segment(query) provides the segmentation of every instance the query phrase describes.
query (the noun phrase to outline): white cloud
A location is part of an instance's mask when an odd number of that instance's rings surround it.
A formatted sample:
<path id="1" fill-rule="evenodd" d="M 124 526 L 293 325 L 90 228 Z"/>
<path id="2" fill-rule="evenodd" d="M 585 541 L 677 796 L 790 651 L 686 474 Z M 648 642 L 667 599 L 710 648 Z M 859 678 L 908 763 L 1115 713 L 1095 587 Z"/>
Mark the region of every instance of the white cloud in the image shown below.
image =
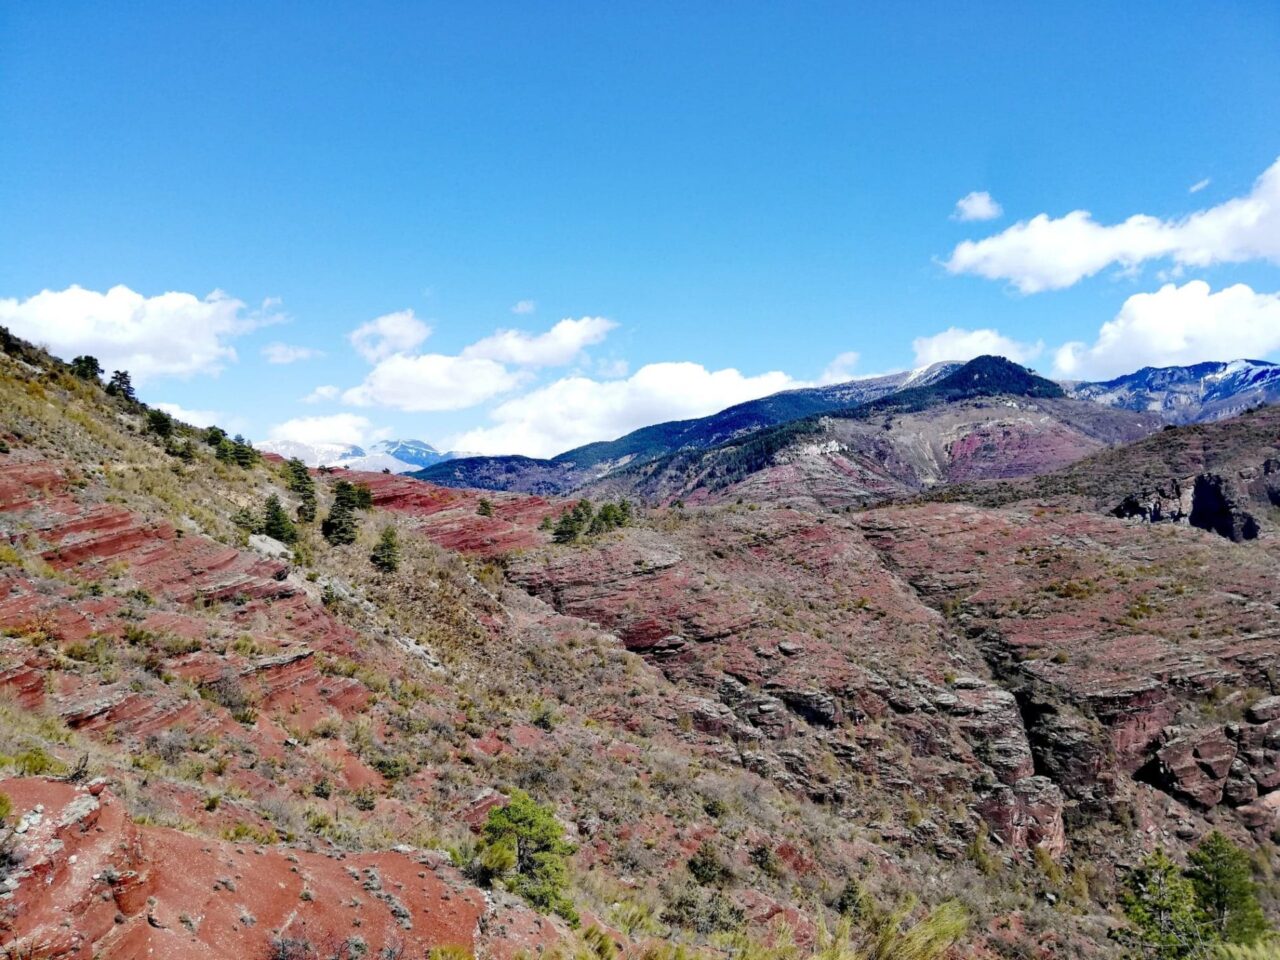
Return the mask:
<path id="1" fill-rule="evenodd" d="M 360 326 L 350 334 L 350 341 L 357 351 L 369 362 L 376 363 L 393 355 L 410 351 L 425 341 L 431 332 L 431 328 L 416 317 L 411 308 L 381 316 Z"/>
<path id="2" fill-rule="evenodd" d="M 566 364 L 580 356 L 586 347 L 601 342 L 617 324 L 600 316 L 561 320 L 545 333 L 535 334 L 514 330 L 501 330 L 463 349 L 457 356 L 408 352 L 428 335 L 430 330 L 407 310 L 366 323 L 351 335 L 352 344 L 375 365 L 360 384 L 341 393 L 343 402 L 357 406 L 383 406 L 411 412 L 458 410 L 471 407 L 527 384 L 532 374 L 511 367 L 534 368 Z M 309 403 L 332 398 L 329 388 L 319 388 L 306 398 Z"/>
<path id="3" fill-rule="evenodd" d="M 630 364 L 625 358 L 598 358 L 595 363 L 595 374 L 606 379 L 617 379 L 627 376 L 630 370 Z"/>
<path id="4" fill-rule="evenodd" d="M 1131 271 L 1150 259 L 1168 258 L 1179 264 L 1202 267 L 1217 263 L 1267 260 L 1280 264 L 1280 160 L 1276 162 L 1255 181 L 1250 193 L 1179 219 L 1169 220 L 1138 214 L 1110 227 L 1096 222 L 1088 211 L 1077 210 L 1057 219 L 1042 214 L 979 241 L 965 241 L 957 245 L 944 265 L 952 274 L 966 273 L 1010 282 L 1024 294 L 1067 287 L 1114 264 Z"/>
<path id="5" fill-rule="evenodd" d="M 1203 178 L 1195 183 L 1189 188 L 1188 192 L 1194 194 L 1199 192 L 1208 187 L 1211 183 L 1211 178 Z"/>
<path id="6" fill-rule="evenodd" d="M 287 344 L 280 342 L 274 342 L 263 346 L 261 353 L 269 363 L 279 365 L 290 364 L 298 361 L 316 358 L 322 355 L 321 351 L 309 347 Z"/>
<path id="7" fill-rule="evenodd" d="M 344 392 L 342 396 L 344 402 L 358 406 L 382 406 L 412 412 L 457 410 L 472 406 L 516 388 L 522 382 L 519 376 L 494 360 L 433 354 L 409 355 L 397 353 L 382 360 L 369 372 L 363 383 Z"/>
<path id="8" fill-rule="evenodd" d="M 692 361 L 648 364 L 626 379 L 603 382 L 580 376 L 564 378 L 501 404 L 491 413 L 496 425 L 466 432 L 450 440 L 450 447 L 487 454 L 520 453 L 536 456 L 549 456 L 592 441 L 613 439 L 639 427 L 660 422 L 708 415 L 731 405 L 800 385 L 783 373 L 774 371 L 751 377 L 731 368 L 711 372 Z"/>
<path id="9" fill-rule="evenodd" d="M 224 422 L 227 416 L 218 411 L 188 409 L 174 403 L 160 402 L 153 405 L 173 417 L 184 422 L 203 428 Z"/>
<path id="10" fill-rule="evenodd" d="M 189 377 L 196 374 L 216 374 L 238 357 L 228 340 L 279 318 L 269 314 L 276 302 L 266 302 L 259 311 L 248 310 L 243 302 L 217 290 L 202 299 L 184 292 L 168 292 L 149 298 L 120 284 L 102 293 L 74 285 L 62 291 L 44 291 L 25 300 L 0 299 L 0 322 L 21 337 L 47 346 L 51 352 L 66 359 L 81 354 L 95 355 L 107 370 L 129 370 L 136 385 L 160 377 Z"/>
<path id="11" fill-rule="evenodd" d="M 1003 209 L 987 191 L 975 191 L 968 194 L 957 201 L 951 219 L 963 222 L 994 220 L 1003 214 Z"/>
<path id="12" fill-rule="evenodd" d="M 1033 344 L 1016 341 L 988 328 L 971 330 L 952 327 L 933 336 L 915 338 L 912 343 L 916 367 L 923 367 L 941 361 L 966 361 L 982 355 L 1002 356 L 1017 363 L 1028 364 L 1044 350 L 1042 341 Z"/>
<path id="13" fill-rule="evenodd" d="M 1137 294 L 1128 298 L 1115 318 L 1102 326 L 1094 343 L 1071 342 L 1056 351 L 1054 375 L 1066 379 L 1108 379 L 1147 366 L 1185 365 L 1208 360 L 1262 358 L 1280 349 L 1280 293 L 1257 293 L 1245 284 L 1237 284 L 1214 293 L 1204 281 L 1192 280 L 1183 285 L 1167 284 L 1154 293 Z"/>
<path id="14" fill-rule="evenodd" d="M 367 417 L 349 413 L 340 413 L 335 415 L 294 418 L 271 427 L 269 431 L 269 439 L 275 441 L 289 441 L 313 445 L 335 444 L 348 445 L 363 445 L 368 439 L 376 437 L 386 431 L 376 431 Z"/>
<path id="15" fill-rule="evenodd" d="M 561 320 L 545 333 L 535 335 L 515 330 L 501 330 L 465 348 L 462 352 L 464 358 L 483 358 L 516 365 L 534 367 L 563 365 L 572 361 L 587 347 L 603 341 L 609 332 L 617 326 L 614 322 L 602 317 L 584 317 L 576 320 L 568 318 Z"/>
<path id="16" fill-rule="evenodd" d="M 823 385 L 828 384 L 844 382 L 854 379 L 856 375 L 853 371 L 860 359 L 860 354 L 854 350 L 838 354 L 828 365 L 821 374 L 818 382 Z"/>
<path id="17" fill-rule="evenodd" d="M 512 314 L 524 315 L 531 314 L 536 311 L 536 302 L 532 300 L 527 299 L 516 302 L 511 308 Z"/>
<path id="18" fill-rule="evenodd" d="M 341 392 L 340 387 L 333 385 L 321 385 L 312 390 L 309 394 L 302 398 L 302 403 L 312 404 L 324 401 L 331 401 L 337 399 Z"/>

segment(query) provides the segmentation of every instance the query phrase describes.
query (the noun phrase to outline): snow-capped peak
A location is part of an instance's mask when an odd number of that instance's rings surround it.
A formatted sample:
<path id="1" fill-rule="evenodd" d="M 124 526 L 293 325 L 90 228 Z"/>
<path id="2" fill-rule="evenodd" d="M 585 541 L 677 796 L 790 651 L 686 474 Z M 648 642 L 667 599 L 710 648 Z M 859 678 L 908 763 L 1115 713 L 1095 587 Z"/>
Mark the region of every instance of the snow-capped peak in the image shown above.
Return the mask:
<path id="1" fill-rule="evenodd" d="M 330 443 L 308 443 L 284 440 L 268 440 L 255 445 L 260 451 L 274 453 L 286 458 L 297 458 L 310 467 L 323 466 L 373 472 L 409 473 L 442 461 L 456 458 L 460 454 L 453 452 L 443 453 L 424 441 L 408 439 L 377 441 L 366 449 L 352 444 Z"/>

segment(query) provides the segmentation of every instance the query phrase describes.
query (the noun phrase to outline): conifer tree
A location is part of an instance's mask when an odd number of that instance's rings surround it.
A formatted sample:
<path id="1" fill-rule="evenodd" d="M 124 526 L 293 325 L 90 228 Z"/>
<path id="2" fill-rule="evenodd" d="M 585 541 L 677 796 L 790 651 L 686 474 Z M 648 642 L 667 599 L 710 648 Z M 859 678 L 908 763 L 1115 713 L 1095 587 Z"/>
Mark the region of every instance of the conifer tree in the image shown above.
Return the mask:
<path id="1" fill-rule="evenodd" d="M 1133 928 L 1133 936 L 1140 955 L 1159 960 L 1188 960 L 1205 955 L 1213 931 L 1201 918 L 1194 886 L 1163 851 L 1157 849 L 1130 872 L 1119 900 Z"/>
<path id="2" fill-rule="evenodd" d="M 1248 855 L 1220 832 L 1216 830 L 1211 832 L 1189 856 L 1190 866 L 1187 873 L 1193 887 L 1202 916 L 1221 940 L 1230 943 L 1249 944 L 1257 941 L 1269 928 L 1261 909 Z"/>
<path id="3" fill-rule="evenodd" d="M 577 539 L 581 531 L 581 524 L 576 514 L 571 510 L 566 510 L 559 518 L 555 525 L 553 533 L 553 540 L 557 543 L 571 543 Z"/>
<path id="4" fill-rule="evenodd" d="M 342 545 L 354 543 L 358 535 L 359 521 L 355 511 L 356 494 L 354 486 L 343 479 L 336 484 L 334 501 L 329 513 L 322 523 L 321 531 L 326 540 L 333 545 Z"/>
<path id="5" fill-rule="evenodd" d="M 264 507 L 262 530 L 266 535 L 286 544 L 295 543 L 298 537 L 297 529 L 286 513 L 278 496 L 273 493 L 268 498 Z"/>
<path id="6" fill-rule="evenodd" d="M 147 413 L 147 426 L 150 431 L 160 437 L 165 438 L 172 436 L 174 429 L 174 420 L 165 411 L 158 409 L 149 409 Z"/>
<path id="7" fill-rule="evenodd" d="M 315 482 L 305 464 L 299 458 L 292 458 L 285 464 L 285 473 L 289 489 L 299 495 L 300 501 L 297 511 L 298 520 L 307 523 L 313 522 L 316 516 L 317 506 Z"/>
<path id="8" fill-rule="evenodd" d="M 131 377 L 128 371 L 115 370 L 112 375 L 105 391 L 111 396 L 120 396 L 129 401 L 136 402 L 136 395 L 131 381 Z"/>
<path id="9" fill-rule="evenodd" d="M 397 533 L 393 526 L 388 526 L 383 529 L 379 541 L 370 556 L 370 560 L 374 567 L 380 571 L 386 573 L 394 572 L 398 569 L 399 561 L 399 547 Z"/>
<path id="10" fill-rule="evenodd" d="M 103 372 L 102 366 L 95 357 L 88 355 L 80 355 L 71 360 L 70 369 L 73 375 L 83 380 L 98 380 Z"/>
<path id="11" fill-rule="evenodd" d="M 240 466 L 247 469 L 257 463 L 260 455 L 242 435 L 237 434 L 231 441 L 233 448 L 233 459 Z"/>
<path id="12" fill-rule="evenodd" d="M 491 809 L 483 829 L 480 863 L 487 882 L 499 881 L 539 909 L 556 913 L 576 927 L 579 915 L 567 894 L 569 885 L 566 861 L 576 848 L 564 838 L 564 832 L 552 809 L 540 805 L 522 790 L 513 789 L 508 804 Z"/>

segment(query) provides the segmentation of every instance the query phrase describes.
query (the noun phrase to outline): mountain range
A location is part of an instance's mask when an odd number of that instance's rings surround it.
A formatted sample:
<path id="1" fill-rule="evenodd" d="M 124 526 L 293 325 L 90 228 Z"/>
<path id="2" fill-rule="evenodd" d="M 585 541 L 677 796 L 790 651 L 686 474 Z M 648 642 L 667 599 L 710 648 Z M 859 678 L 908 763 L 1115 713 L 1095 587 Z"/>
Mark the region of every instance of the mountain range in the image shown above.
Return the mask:
<path id="1" fill-rule="evenodd" d="M 378 472 L 385 470 L 395 474 L 408 473 L 458 457 L 469 456 L 464 453 L 439 451 L 430 444 L 417 440 L 389 440 L 375 442 L 366 449 L 354 444 L 326 443 L 309 443 L 287 440 L 268 440 L 254 444 L 262 452 L 277 454 L 287 459 L 297 458 L 310 467 L 326 466 L 335 468 Z"/>
<path id="2" fill-rule="evenodd" d="M 700 452 L 726 448 L 756 450 L 779 442 L 767 429 L 827 414 L 849 420 L 847 412 L 861 407 L 868 416 L 895 394 L 918 395 L 913 393 L 954 375 L 963 365 L 949 361 L 913 371 L 828 386 L 789 391 L 743 403 L 707 417 L 647 426 L 613 441 L 589 444 L 545 460 L 521 456 L 455 457 L 414 473 L 418 477 L 441 485 L 550 494 L 592 489 L 622 492 L 632 483 L 634 492 L 677 489 L 679 484 L 649 482 L 656 472 L 671 468 L 675 454 L 683 455 L 681 470 L 697 473 Z M 1057 385 L 1059 397 L 1113 409 L 1151 415 L 1133 429 L 1149 431 L 1164 423 L 1202 422 L 1227 417 L 1254 406 L 1280 400 L 1280 365 L 1259 361 L 1208 362 L 1184 367 L 1148 368 L 1105 382 L 1065 382 Z M 1083 430 L 1103 443 L 1134 436 L 1132 430 L 1108 433 L 1119 422 L 1114 419 Z M 1075 420 L 1099 420 L 1085 408 L 1057 403 L 1056 412 L 1074 411 Z M 716 454 L 711 459 L 733 459 L 733 454 Z M 1077 422 L 1063 427 L 1070 432 L 1081 427 Z M 744 441 L 759 432 L 758 443 Z M 659 465 L 639 471 L 646 463 Z"/>
<path id="3" fill-rule="evenodd" d="M 1155 412 L 1170 423 L 1206 422 L 1232 416 L 1257 405 L 1273 403 L 1280 399 L 1280 365 L 1258 360 L 1238 360 L 1229 362 L 1206 362 L 1193 365 L 1158 368 L 1150 367 L 1104 382 L 1063 383 L 1070 395 L 1117 407 Z"/>

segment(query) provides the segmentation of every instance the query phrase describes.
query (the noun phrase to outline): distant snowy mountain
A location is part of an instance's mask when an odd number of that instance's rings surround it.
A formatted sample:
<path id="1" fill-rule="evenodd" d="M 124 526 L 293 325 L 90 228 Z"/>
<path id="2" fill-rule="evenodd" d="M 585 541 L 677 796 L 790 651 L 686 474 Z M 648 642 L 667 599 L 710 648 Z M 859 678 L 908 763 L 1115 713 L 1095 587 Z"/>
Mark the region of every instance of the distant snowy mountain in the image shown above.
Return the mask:
<path id="1" fill-rule="evenodd" d="M 277 454 L 287 459 L 297 458 L 309 466 L 315 467 L 366 456 L 363 448 L 352 444 L 324 443 L 309 444 L 297 441 L 281 440 L 269 440 L 256 443 L 254 447 L 263 452 Z"/>
<path id="2" fill-rule="evenodd" d="M 419 468 L 467 454 L 453 453 L 442 453 L 428 443 L 417 440 L 391 440 L 375 443 L 369 449 L 369 455 L 384 455 L 392 457 L 399 461 Z"/>
<path id="3" fill-rule="evenodd" d="M 1155 412 L 1173 423 L 1189 423 L 1219 420 L 1258 405 L 1280 402 L 1280 364 L 1254 360 L 1237 360 L 1228 362 L 1206 362 L 1188 366 L 1156 368 L 1150 367 L 1104 382 L 1083 382 L 1062 384 L 1071 396 L 1125 409 Z"/>
<path id="4" fill-rule="evenodd" d="M 379 441 L 366 449 L 356 445 L 330 443 L 308 444 L 295 441 L 265 441 L 255 445 L 259 450 L 278 454 L 287 458 L 298 458 L 311 467 L 325 466 L 375 472 L 407 473 L 467 454 L 451 452 L 441 452 L 426 442 L 411 439 Z"/>

